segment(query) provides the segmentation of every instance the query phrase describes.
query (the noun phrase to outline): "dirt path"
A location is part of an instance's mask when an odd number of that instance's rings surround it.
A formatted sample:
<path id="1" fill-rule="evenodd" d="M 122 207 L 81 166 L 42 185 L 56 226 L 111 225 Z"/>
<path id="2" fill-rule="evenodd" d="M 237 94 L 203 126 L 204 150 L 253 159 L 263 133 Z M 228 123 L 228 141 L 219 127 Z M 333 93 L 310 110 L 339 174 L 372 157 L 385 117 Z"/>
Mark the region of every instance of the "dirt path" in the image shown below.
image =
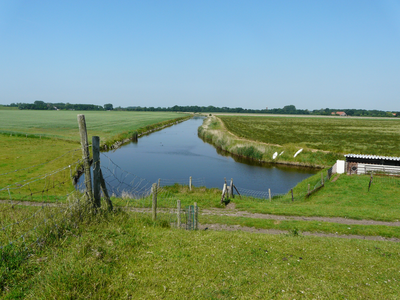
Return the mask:
<path id="1" fill-rule="evenodd" d="M 296 220 L 301 221 L 314 221 L 335 223 L 349 225 L 380 225 L 387 226 L 400 227 L 400 221 L 393 222 L 369 220 L 359 220 L 337 217 L 314 217 L 292 216 L 276 215 L 270 214 L 252 213 L 245 211 L 236 210 L 232 202 L 226 209 L 200 209 L 200 214 L 205 215 L 212 215 L 236 217 L 242 217 L 258 219 L 264 219 L 282 221 Z M 41 202 L 19 201 L 13 201 L 11 202 L 13 205 L 36 206 L 41 206 L 44 204 Z M 128 208 L 132 211 L 143 212 L 150 212 L 152 208 Z M 166 213 L 175 210 L 174 208 L 159 208 L 158 211 Z M 59 203 L 53 203 L 49 202 L 51 203 L 46 203 L 46 206 L 56 206 L 61 204 Z M 10 201 L 11 200 L 0 200 L 0 203 L 10 204 Z"/>
<path id="2" fill-rule="evenodd" d="M 290 216 L 275 215 L 269 214 L 252 213 L 244 211 L 235 210 L 233 203 L 226 209 L 204 209 L 200 210 L 200 214 L 205 215 L 212 215 L 236 217 L 243 217 L 259 219 L 284 220 L 317 221 L 343 224 L 350 225 L 379 225 L 400 227 L 400 222 L 388 222 L 369 220 L 358 220 L 335 217 L 312 217 Z M 272 229 L 258 229 L 254 227 L 248 227 L 237 225 L 215 224 L 199 224 L 199 230 L 206 230 L 240 231 L 267 234 L 290 234 L 290 232 L 288 231 Z M 299 234 L 303 236 L 309 236 L 330 237 L 352 239 L 357 239 L 383 241 L 400 242 L 400 239 L 396 238 L 387 238 L 379 236 L 346 235 L 336 234 L 332 233 L 310 232 L 300 232 Z M 13 201 L 13 205 L 38 206 L 42 206 L 42 202 L 38 202 L 20 201 L 22 202 Z M 147 213 L 151 212 L 151 208 L 127 208 L 132 211 Z M 157 210 L 162 213 L 174 213 L 176 209 L 170 208 L 161 208 Z M 10 200 L 0 200 L 0 203 L 5 203 L 10 204 Z M 55 206 L 60 204 L 52 203 L 45 203 L 49 206 Z"/>
<path id="3" fill-rule="evenodd" d="M 314 221 L 336 223 L 340 224 L 353 225 L 379 225 L 400 227 L 400 222 L 391 222 L 368 220 L 357 220 L 338 217 L 314 217 L 292 216 L 274 215 L 270 214 L 252 213 L 244 211 L 240 211 L 235 209 L 228 210 L 222 209 L 203 209 L 200 214 L 207 215 L 215 215 L 237 217 L 243 217 L 259 219 L 266 219 L 284 221 L 288 220 L 309 221 Z"/>
<path id="4" fill-rule="evenodd" d="M 290 234 L 290 232 L 281 230 L 271 229 L 257 229 L 253 227 L 245 227 L 238 225 L 233 225 L 231 226 L 223 224 L 199 224 L 199 230 L 210 230 L 233 231 L 240 231 L 256 233 L 269 234 Z M 308 236 L 329 237 L 351 239 L 359 239 L 368 240 L 383 241 L 400 242 L 400 239 L 396 238 L 387 238 L 379 236 L 373 236 L 351 235 L 342 235 L 329 233 L 311 232 L 300 232 L 299 235 L 302 236 Z"/>

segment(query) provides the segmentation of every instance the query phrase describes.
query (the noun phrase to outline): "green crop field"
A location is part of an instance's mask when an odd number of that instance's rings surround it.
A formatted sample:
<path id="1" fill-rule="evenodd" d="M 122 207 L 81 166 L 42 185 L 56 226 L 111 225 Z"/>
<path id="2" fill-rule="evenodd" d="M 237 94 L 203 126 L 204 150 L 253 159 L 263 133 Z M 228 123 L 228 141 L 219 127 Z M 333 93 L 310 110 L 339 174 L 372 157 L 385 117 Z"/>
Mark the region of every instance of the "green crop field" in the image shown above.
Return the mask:
<path id="1" fill-rule="evenodd" d="M 400 119 L 347 118 L 319 117 L 318 118 L 306 117 L 236 116 L 225 116 L 218 116 L 223 122 L 228 130 L 239 137 L 269 144 L 275 144 L 283 146 L 288 145 L 295 145 L 299 147 L 321 150 L 344 154 L 350 153 L 379 155 L 390 156 L 400 156 Z"/>
<path id="2" fill-rule="evenodd" d="M 88 134 L 89 136 L 100 135 L 101 141 L 105 141 L 125 132 L 137 130 L 142 127 L 169 120 L 185 116 L 186 115 L 170 112 L 137 112 L 115 111 L 60 111 L 4 110 L 0 110 L 0 132 L 8 135 L 12 134 L 33 135 L 56 138 L 67 140 L 80 141 L 77 119 L 77 114 L 84 114 L 86 119 Z"/>

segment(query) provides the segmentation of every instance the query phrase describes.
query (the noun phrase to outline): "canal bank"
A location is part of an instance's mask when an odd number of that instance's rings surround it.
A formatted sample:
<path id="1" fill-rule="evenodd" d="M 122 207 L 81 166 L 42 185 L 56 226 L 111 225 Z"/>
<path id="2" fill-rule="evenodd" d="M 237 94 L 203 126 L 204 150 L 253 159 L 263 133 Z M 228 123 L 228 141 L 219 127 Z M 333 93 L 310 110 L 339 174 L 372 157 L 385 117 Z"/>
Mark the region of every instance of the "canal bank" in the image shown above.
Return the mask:
<path id="1" fill-rule="evenodd" d="M 307 167 L 321 169 L 332 166 L 329 162 L 335 161 L 337 155 L 330 152 L 304 148 L 294 145 L 284 145 L 268 144 L 237 137 L 226 129 L 222 121 L 217 116 L 210 116 L 205 119 L 203 123 L 198 129 L 198 135 L 204 140 L 210 143 L 217 148 L 229 153 L 234 156 L 243 157 L 257 161 L 271 164 Z"/>

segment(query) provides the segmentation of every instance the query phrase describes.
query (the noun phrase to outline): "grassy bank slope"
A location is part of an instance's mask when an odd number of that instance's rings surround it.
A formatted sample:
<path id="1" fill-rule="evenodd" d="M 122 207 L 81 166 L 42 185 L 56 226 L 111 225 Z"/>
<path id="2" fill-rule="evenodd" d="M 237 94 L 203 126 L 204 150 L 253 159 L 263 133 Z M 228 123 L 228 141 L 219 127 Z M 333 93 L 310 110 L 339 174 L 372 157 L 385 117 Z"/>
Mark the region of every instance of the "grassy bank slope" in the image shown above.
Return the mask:
<path id="1" fill-rule="evenodd" d="M 1 262 L 0 274 L 1 278 L 0 293 L 2 299 L 79 299 L 83 298 L 102 299 L 233 299 L 336 299 L 340 298 L 395 299 L 400 292 L 399 280 L 400 244 L 396 243 L 358 240 L 347 240 L 289 235 L 274 236 L 240 232 L 188 231 L 166 228 L 163 224 L 154 224 L 142 214 L 126 213 L 115 213 L 82 222 L 78 227 L 67 227 L 50 236 L 32 253 L 23 253 L 19 256 L 7 256 Z"/>
<path id="2" fill-rule="evenodd" d="M 319 151 L 312 149 L 304 148 L 300 154 L 294 157 L 295 153 L 303 147 L 294 143 L 282 145 L 278 144 L 268 143 L 261 141 L 250 139 L 250 131 L 247 138 L 237 136 L 229 131 L 219 117 L 212 116 L 206 119 L 203 124 L 198 130 L 199 135 L 205 140 L 211 143 L 222 150 L 227 151 L 235 155 L 247 157 L 256 160 L 273 163 L 289 164 L 301 166 L 306 166 L 320 168 L 333 165 L 337 160 L 344 157 L 338 153 Z M 254 128 L 248 128 L 249 131 L 253 130 L 256 131 L 262 129 Z M 258 134 L 263 135 L 262 130 Z M 278 156 L 274 159 L 274 153 Z"/>

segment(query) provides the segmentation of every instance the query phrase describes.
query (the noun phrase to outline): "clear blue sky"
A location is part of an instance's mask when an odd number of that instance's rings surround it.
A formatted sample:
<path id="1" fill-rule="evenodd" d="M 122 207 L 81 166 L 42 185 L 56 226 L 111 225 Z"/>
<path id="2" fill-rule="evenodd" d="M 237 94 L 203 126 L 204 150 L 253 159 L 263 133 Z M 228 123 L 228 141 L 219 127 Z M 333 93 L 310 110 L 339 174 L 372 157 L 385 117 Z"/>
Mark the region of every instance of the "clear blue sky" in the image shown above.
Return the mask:
<path id="1" fill-rule="evenodd" d="M 34 101 L 103 104 L 112 103 L 116 106 L 145 106 L 164 107 L 176 105 L 222 106 L 252 108 L 276 108 L 292 104 L 303 109 L 336 108 L 356 108 L 400 111 L 400 0 L 266 1 L 203 0 L 199 1 L 39 1 L 0 1 L 0 103 L 25 102 L 30 103 Z"/>

